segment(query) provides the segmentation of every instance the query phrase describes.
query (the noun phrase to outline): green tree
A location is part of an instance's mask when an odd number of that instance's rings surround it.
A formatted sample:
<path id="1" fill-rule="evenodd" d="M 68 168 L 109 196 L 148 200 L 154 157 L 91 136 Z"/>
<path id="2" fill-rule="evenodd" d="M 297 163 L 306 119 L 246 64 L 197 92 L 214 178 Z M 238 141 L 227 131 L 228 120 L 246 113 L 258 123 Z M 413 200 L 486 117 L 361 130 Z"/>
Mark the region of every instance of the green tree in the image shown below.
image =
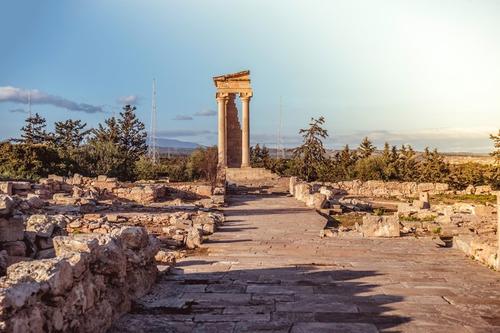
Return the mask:
<path id="1" fill-rule="evenodd" d="M 80 120 L 73 120 L 69 119 L 69 120 L 59 122 L 55 122 L 54 140 L 55 146 L 65 149 L 74 149 L 80 147 L 83 142 L 85 138 L 90 132 L 90 130 L 84 130 L 87 125 Z"/>
<path id="2" fill-rule="evenodd" d="M 389 143 L 386 142 L 384 145 L 384 149 L 381 158 L 383 165 L 383 179 L 387 181 L 388 180 L 394 180 L 398 179 L 399 172 L 398 167 L 398 154 L 396 146 L 390 147 Z"/>
<path id="3" fill-rule="evenodd" d="M 312 181 L 318 178 L 319 169 L 323 167 L 326 157 L 326 151 L 323 145 L 323 139 L 328 138 L 328 131 L 322 127 L 325 122 L 324 116 L 317 119 L 312 118 L 308 128 L 299 131 L 303 138 L 303 144 L 295 149 L 293 153 L 293 157 L 297 176 L 307 181 Z"/>
<path id="4" fill-rule="evenodd" d="M 490 134 L 490 138 L 493 142 L 494 146 L 494 150 L 490 155 L 494 157 L 495 157 L 496 163 L 499 164 L 500 164 L 500 129 L 497 135 Z"/>
<path id="5" fill-rule="evenodd" d="M 348 145 L 345 145 L 342 151 L 336 156 L 336 160 L 340 167 L 340 173 L 341 171 L 340 180 L 352 180 L 355 174 L 354 170 L 354 166 L 356 163 L 358 157 L 355 151 L 351 151 Z"/>
<path id="6" fill-rule="evenodd" d="M 218 154 L 217 147 L 209 147 L 207 148 L 199 148 L 192 152 L 188 160 L 187 165 L 187 172 L 192 180 L 203 179 L 211 184 L 212 188 L 216 186 L 217 174 Z"/>
<path id="7" fill-rule="evenodd" d="M 491 185 L 497 189 L 500 189 L 500 131 L 499 129 L 498 135 L 490 135 L 490 137 L 494 144 L 494 150 L 491 154 L 491 156 L 495 157 L 495 163 L 491 168 L 491 172 L 490 181 Z"/>
<path id="8" fill-rule="evenodd" d="M 444 162 L 444 158 L 438 153 L 437 148 L 430 152 L 429 148 L 425 148 L 424 154 L 422 155 L 422 159 L 419 163 L 418 170 L 419 168 L 419 181 L 424 182 L 447 182 L 449 179 L 449 168 L 448 163 Z"/>
<path id="9" fill-rule="evenodd" d="M 397 179 L 401 181 L 415 181 L 417 177 L 418 173 L 417 167 L 416 154 L 412 147 L 409 144 L 408 146 L 402 145 L 400 150 L 398 154 L 397 165 L 398 174 Z"/>
<path id="10" fill-rule="evenodd" d="M 271 159 L 269 149 L 264 145 L 261 149 L 259 144 L 256 144 L 256 146 L 250 148 L 250 157 L 251 165 L 254 167 L 263 167 L 268 168 L 270 167 Z"/>
<path id="11" fill-rule="evenodd" d="M 120 131 L 118 123 L 115 117 L 112 117 L 105 120 L 105 124 L 99 124 L 97 128 L 92 131 L 93 136 L 92 141 L 108 142 L 112 142 L 118 144 L 119 140 Z"/>
<path id="12" fill-rule="evenodd" d="M 146 141 L 147 135 L 144 124 L 137 118 L 135 112 L 136 108 L 126 104 L 123 108 L 123 112 L 120 113 L 120 117 L 118 120 L 119 133 L 118 138 L 119 147 L 124 151 L 126 156 L 130 161 L 134 161 L 138 160 L 140 156 L 146 153 L 147 149 Z"/>
<path id="13" fill-rule="evenodd" d="M 125 162 L 125 157 L 119 146 L 110 141 L 91 140 L 82 150 L 81 158 L 77 160 L 80 163 L 90 176 L 106 175 L 112 177 L 117 177 L 122 178 L 122 169 Z M 133 165 L 131 171 L 135 171 Z"/>
<path id="14" fill-rule="evenodd" d="M 358 149 L 358 153 L 360 158 L 367 158 L 369 157 L 375 152 L 376 148 L 368 138 L 369 137 L 365 137 L 362 141 Z"/>
<path id="15" fill-rule="evenodd" d="M 135 173 L 136 179 L 145 180 L 154 180 L 158 179 L 159 174 L 161 170 L 160 166 L 145 155 L 143 155 L 136 161 L 134 166 L 135 168 Z"/>
<path id="16" fill-rule="evenodd" d="M 100 167 L 91 168 L 92 172 L 107 170 L 106 175 L 117 177 L 123 180 L 134 180 L 136 176 L 136 170 L 135 163 L 147 152 L 146 139 L 147 135 L 144 124 L 136 117 L 135 112 L 136 108 L 126 104 L 118 120 L 113 117 L 106 120 L 104 125 L 99 124 L 98 128 L 92 131 L 93 136 L 90 140 L 88 149 L 89 159 Z M 107 158 L 106 153 L 112 154 Z"/>
<path id="17" fill-rule="evenodd" d="M 364 181 L 371 180 L 384 180 L 384 171 L 386 165 L 382 157 L 378 156 L 373 156 L 371 157 L 363 158 L 357 161 L 355 167 L 355 173 L 357 178 Z"/>
<path id="18" fill-rule="evenodd" d="M 0 173 L 4 178 L 17 179 L 37 179 L 59 171 L 60 160 L 57 151 L 48 145 L 42 144 L 13 144 L 7 142 L 0 145 Z"/>
<path id="19" fill-rule="evenodd" d="M 26 144 L 45 144 L 50 142 L 50 135 L 45 131 L 46 125 L 46 119 L 42 117 L 37 113 L 36 112 L 34 116 L 30 115 L 25 121 L 25 125 L 21 129 L 21 139 L 15 141 Z"/>

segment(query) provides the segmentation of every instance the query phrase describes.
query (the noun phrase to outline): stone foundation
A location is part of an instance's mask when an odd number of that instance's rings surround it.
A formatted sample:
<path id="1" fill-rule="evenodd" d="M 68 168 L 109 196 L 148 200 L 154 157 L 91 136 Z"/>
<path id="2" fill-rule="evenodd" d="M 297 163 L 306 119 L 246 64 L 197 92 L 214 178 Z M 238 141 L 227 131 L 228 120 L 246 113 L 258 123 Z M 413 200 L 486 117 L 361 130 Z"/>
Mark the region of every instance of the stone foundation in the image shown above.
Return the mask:
<path id="1" fill-rule="evenodd" d="M 147 235 L 145 229 L 137 227 L 125 227 L 108 236 L 89 236 L 55 237 L 54 242 L 57 258 L 22 262 L 10 266 L 5 277 L 0 278 L 0 331 L 16 333 L 37 332 L 105 332 L 120 315 L 130 310 L 132 301 L 146 294 L 154 284 L 157 274 L 154 257 L 158 250 L 158 242 Z"/>

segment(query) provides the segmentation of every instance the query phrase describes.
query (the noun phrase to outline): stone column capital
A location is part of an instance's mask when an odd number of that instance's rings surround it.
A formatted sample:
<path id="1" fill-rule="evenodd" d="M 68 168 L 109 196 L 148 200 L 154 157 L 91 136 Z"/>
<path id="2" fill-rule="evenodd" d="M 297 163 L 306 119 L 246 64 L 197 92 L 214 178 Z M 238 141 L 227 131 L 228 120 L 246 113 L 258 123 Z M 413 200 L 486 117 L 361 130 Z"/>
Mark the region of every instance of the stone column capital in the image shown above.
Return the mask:
<path id="1" fill-rule="evenodd" d="M 229 98 L 229 94 L 228 93 L 224 93 L 218 92 L 216 94 L 216 98 L 218 101 L 221 100 L 227 100 Z"/>
<path id="2" fill-rule="evenodd" d="M 250 100 L 253 95 L 254 94 L 246 92 L 244 93 L 240 93 L 240 95 L 239 95 L 241 100 L 243 101 Z"/>

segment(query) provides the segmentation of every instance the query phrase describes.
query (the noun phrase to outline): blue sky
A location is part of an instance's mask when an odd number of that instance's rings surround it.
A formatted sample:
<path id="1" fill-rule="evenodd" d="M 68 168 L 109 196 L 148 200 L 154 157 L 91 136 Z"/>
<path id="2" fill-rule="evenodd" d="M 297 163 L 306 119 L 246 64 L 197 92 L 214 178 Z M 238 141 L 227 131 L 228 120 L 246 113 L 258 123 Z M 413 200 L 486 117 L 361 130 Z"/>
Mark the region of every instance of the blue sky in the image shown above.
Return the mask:
<path id="1" fill-rule="evenodd" d="M 28 91 L 32 91 L 32 110 L 45 116 L 49 123 L 70 118 L 84 119 L 91 127 L 118 111 L 123 101 L 137 103 L 139 117 L 149 126 L 152 78 L 156 78 L 158 89 L 158 136 L 207 144 L 216 143 L 215 91 L 211 77 L 250 68 L 254 93 L 251 105 L 251 141 L 275 145 L 279 116 L 279 98 L 283 100 L 283 137 L 286 145 L 293 146 L 299 142 L 298 129 L 306 125 L 310 117 L 325 116 L 331 136 L 326 145 L 333 149 L 347 143 L 355 145 L 367 134 L 379 145 L 386 140 L 394 144 L 409 143 L 421 149 L 427 145 L 446 151 L 489 151 L 492 147 L 487 135 L 500 129 L 500 2 L 495 0 L 403 0 L 213 1 L 187 0 L 177 1 L 83 0 L 65 1 L 5 0 L 0 3 L 0 29 L 2 37 L 0 55 L 0 138 L 16 137 L 25 117 L 26 105 L 22 103 Z"/>

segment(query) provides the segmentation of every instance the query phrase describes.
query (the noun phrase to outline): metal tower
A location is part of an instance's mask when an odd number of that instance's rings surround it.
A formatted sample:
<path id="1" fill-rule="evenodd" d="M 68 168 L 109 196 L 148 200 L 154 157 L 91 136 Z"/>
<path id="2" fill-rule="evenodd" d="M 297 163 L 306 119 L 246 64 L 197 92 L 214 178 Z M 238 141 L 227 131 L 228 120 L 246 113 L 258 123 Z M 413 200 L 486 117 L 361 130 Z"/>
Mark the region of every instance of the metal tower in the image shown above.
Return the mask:
<path id="1" fill-rule="evenodd" d="M 159 155 L 157 143 L 157 115 L 156 92 L 156 81 L 157 80 L 153 79 L 152 105 L 151 119 L 151 123 L 149 135 L 148 155 L 151 161 L 155 164 L 159 162 Z"/>
<path id="2" fill-rule="evenodd" d="M 279 110 L 279 123 L 277 137 L 276 154 L 276 158 L 285 158 L 285 150 L 283 145 L 282 136 L 282 98 L 280 95 Z"/>

